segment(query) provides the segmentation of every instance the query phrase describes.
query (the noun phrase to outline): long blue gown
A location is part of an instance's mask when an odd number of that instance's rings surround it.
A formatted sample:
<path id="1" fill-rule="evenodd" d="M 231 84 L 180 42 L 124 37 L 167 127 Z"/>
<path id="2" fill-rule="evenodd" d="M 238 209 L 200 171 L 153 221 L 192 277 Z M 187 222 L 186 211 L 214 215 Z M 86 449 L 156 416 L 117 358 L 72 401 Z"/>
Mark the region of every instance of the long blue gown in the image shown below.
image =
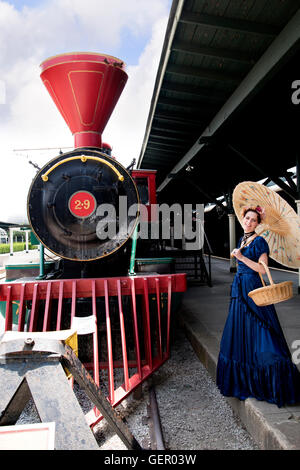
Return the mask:
<path id="1" fill-rule="evenodd" d="M 259 274 L 239 261 L 238 268 L 231 287 L 231 295 L 229 311 L 222 336 L 217 367 L 217 385 L 224 396 L 238 397 L 241 401 L 251 397 L 272 403 L 280 407 L 286 404 L 300 403 L 300 374 L 296 366 L 292 361 L 290 352 L 277 316 L 274 305 L 258 307 L 248 295 L 250 291 L 262 286 Z M 244 256 L 256 262 L 264 252 L 269 254 L 269 248 L 267 242 L 258 235 L 242 252 Z"/>

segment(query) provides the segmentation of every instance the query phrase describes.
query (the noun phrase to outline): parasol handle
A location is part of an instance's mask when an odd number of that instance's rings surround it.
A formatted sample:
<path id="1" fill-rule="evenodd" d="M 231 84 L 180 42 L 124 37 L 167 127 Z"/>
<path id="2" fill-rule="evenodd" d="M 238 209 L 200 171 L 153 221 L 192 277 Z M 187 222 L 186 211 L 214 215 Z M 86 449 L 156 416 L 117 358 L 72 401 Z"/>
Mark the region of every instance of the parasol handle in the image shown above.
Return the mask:
<path id="1" fill-rule="evenodd" d="M 256 232 L 254 235 L 249 238 L 245 244 L 240 247 L 240 251 L 241 250 L 247 247 L 257 236 Z M 234 258 L 233 251 L 230 255 L 231 258 Z"/>
<path id="2" fill-rule="evenodd" d="M 265 263 L 264 261 L 259 261 L 259 263 L 263 265 L 265 269 L 267 275 L 270 283 L 270 285 L 274 285 L 274 283 L 271 276 L 270 271 L 268 267 Z M 265 284 L 266 285 L 264 281 L 261 273 L 259 271 L 259 275 L 261 279 L 263 285 L 265 288 Z"/>

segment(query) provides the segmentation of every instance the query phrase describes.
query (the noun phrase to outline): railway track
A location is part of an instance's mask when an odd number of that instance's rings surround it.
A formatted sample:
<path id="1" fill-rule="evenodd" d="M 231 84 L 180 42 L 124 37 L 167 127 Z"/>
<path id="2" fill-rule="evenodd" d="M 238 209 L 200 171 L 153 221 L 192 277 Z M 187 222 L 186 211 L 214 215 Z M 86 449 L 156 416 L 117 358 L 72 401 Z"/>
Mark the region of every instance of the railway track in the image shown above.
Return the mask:
<path id="1" fill-rule="evenodd" d="M 174 330 L 172 352 L 170 359 L 157 372 L 153 378 L 159 409 L 165 445 L 166 449 L 173 450 L 258 450 L 254 441 L 234 414 L 226 399 L 221 395 L 214 382 L 203 365 L 199 360 L 190 344 L 181 329 Z"/>
<path id="2" fill-rule="evenodd" d="M 151 447 L 152 450 L 165 450 L 165 446 L 162 427 L 161 422 L 159 408 L 156 395 L 155 388 L 152 386 L 150 386 L 149 391 L 149 404 L 148 408 L 149 424 L 150 435 Z"/>

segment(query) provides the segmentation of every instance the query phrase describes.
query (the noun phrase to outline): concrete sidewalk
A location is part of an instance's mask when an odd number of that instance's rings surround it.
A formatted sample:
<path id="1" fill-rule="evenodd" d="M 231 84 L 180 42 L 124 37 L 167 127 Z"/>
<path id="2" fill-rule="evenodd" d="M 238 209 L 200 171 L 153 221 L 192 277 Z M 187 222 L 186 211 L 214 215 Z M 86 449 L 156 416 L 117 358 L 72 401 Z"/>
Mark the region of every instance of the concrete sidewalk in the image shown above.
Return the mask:
<path id="1" fill-rule="evenodd" d="M 6 265 L 27 264 L 31 263 L 36 264 L 40 263 L 40 249 L 36 249 L 32 250 L 27 251 L 29 252 L 24 251 L 14 252 L 12 256 L 10 253 L 0 254 L 0 267 L 5 267 Z M 58 257 L 45 248 L 44 251 L 44 257 L 45 261 L 57 260 Z"/>
<path id="2" fill-rule="evenodd" d="M 38 248 L 34 250 L 29 250 L 27 253 L 24 249 L 24 251 L 14 252 L 12 256 L 10 253 L 0 254 L 0 265 L 1 267 L 5 267 L 5 265 L 10 265 L 26 263 L 39 263 L 40 256 Z"/>
<path id="3" fill-rule="evenodd" d="M 183 304 L 179 314 L 179 321 L 183 326 L 187 336 L 201 361 L 215 380 L 218 355 L 220 342 L 224 326 L 228 313 L 230 288 L 234 275 L 229 270 L 229 260 L 212 258 L 212 287 L 204 286 L 190 287 L 184 296 Z M 240 418 L 261 449 L 266 450 L 291 450 L 300 449 L 300 405 L 287 406 L 280 408 L 274 405 L 251 398 L 241 401 L 235 398 L 227 398 L 230 404 L 235 412 Z M 274 282 L 280 282 L 288 280 L 292 280 L 294 284 L 294 297 L 286 302 L 282 302 L 276 305 L 276 311 L 292 354 L 300 349 L 300 296 L 297 292 L 298 288 L 298 273 L 270 269 Z M 292 348 L 293 340 L 299 340 L 299 344 L 296 349 Z M 297 357 L 300 361 L 300 352 Z"/>

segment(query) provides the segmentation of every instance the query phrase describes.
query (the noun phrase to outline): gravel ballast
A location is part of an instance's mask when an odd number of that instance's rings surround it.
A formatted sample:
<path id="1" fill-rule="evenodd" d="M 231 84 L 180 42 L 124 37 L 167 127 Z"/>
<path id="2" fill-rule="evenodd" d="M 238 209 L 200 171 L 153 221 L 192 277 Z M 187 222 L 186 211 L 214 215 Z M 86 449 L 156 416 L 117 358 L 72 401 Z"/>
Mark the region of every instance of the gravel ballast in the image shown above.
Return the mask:
<path id="1" fill-rule="evenodd" d="M 117 407 L 117 411 L 121 417 L 125 419 L 131 432 L 144 449 L 151 449 L 150 436 L 148 422 L 149 388 L 151 384 L 155 387 L 166 450 L 258 450 L 256 444 L 235 415 L 227 401 L 220 393 L 211 377 L 194 352 L 189 342 L 180 328 L 176 328 L 173 335 L 170 359 L 154 373 L 149 382 L 143 383 L 140 398 L 134 392 Z M 111 431 L 106 421 L 103 420 L 93 428 L 100 450 L 126 450 L 125 446 L 119 437 Z M 23 412 L 16 424 L 35 423 L 40 422 L 32 400 Z M 75 393 L 85 413 L 93 406 L 79 388 L 75 386 Z M 115 375 L 121 374 L 120 368 Z"/>
<path id="2" fill-rule="evenodd" d="M 179 327 L 173 336 L 173 341 L 170 358 L 152 377 L 151 381 L 154 386 L 158 403 L 166 450 L 258 450 L 257 446 L 240 421 L 234 414 L 226 399 L 221 395 L 213 380 L 195 354 L 189 342 Z M 142 385 L 142 398 L 137 400 L 131 395 L 119 405 L 118 409 L 121 416 L 125 418 L 132 433 L 144 448 L 150 448 L 150 439 L 148 426 L 146 425 L 147 407 L 149 403 L 148 383 Z M 104 421 L 98 429 L 98 441 L 101 435 L 104 443 L 99 442 L 102 449 L 125 449 L 124 445 L 116 435 L 111 434 Z"/>

